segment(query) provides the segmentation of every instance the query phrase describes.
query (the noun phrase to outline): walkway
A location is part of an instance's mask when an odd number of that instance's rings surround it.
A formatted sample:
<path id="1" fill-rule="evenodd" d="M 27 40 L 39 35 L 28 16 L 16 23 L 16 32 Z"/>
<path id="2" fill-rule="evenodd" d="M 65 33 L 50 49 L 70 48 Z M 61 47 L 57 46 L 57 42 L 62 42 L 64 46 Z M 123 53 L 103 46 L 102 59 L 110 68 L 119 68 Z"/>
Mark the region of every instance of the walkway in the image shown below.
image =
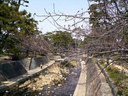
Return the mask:
<path id="1" fill-rule="evenodd" d="M 81 67 L 81 72 L 79 80 L 76 88 L 73 96 L 85 96 L 86 94 L 86 71 L 87 73 L 86 69 L 86 65 L 85 65 L 87 61 L 87 58 L 86 61 L 83 61 L 82 59 L 80 59 Z M 85 60 L 86 56 L 84 54 L 83 57 L 84 59 Z"/>
<path id="2" fill-rule="evenodd" d="M 51 61 L 47 63 L 48 64 L 43 65 L 42 69 L 39 67 L 35 69 L 29 71 L 25 74 L 12 79 L 10 79 L 7 81 L 1 82 L 0 89 L 0 93 L 1 93 L 9 89 L 10 88 L 20 84 L 26 81 L 27 80 L 31 79 L 32 77 L 36 77 L 37 76 L 45 69 L 49 67 L 55 63 L 55 61 Z"/>

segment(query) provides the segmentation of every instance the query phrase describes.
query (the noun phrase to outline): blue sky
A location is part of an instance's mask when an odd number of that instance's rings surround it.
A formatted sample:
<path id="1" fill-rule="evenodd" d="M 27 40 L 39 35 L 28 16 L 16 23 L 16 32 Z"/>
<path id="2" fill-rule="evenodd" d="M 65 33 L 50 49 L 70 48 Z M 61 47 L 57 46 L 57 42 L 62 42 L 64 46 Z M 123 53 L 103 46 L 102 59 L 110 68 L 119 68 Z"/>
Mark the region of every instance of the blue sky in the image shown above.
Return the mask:
<path id="1" fill-rule="evenodd" d="M 89 9 L 88 8 L 88 4 L 87 0 L 29 0 L 29 2 L 28 7 L 24 7 L 22 6 L 21 5 L 20 10 L 23 10 L 24 9 L 33 14 L 35 13 L 40 15 L 44 15 L 45 14 L 44 9 L 44 7 L 47 11 L 52 12 L 53 10 L 53 3 L 55 6 L 56 11 L 58 11 L 58 10 L 63 13 L 70 14 L 74 14 L 79 10 L 82 8 L 85 10 Z M 43 22 L 39 22 L 38 26 L 40 30 L 44 33 L 56 30 L 56 28 L 47 21 Z M 37 20 L 42 20 L 42 18 L 33 17 Z"/>

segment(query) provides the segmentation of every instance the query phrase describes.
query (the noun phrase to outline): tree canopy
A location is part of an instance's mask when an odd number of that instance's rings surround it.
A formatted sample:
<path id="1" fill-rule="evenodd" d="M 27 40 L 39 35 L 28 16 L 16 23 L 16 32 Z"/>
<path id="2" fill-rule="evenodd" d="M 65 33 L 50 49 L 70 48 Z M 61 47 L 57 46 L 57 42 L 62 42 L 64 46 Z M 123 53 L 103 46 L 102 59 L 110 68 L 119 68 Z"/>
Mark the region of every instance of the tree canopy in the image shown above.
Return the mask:
<path id="1" fill-rule="evenodd" d="M 29 39 L 30 41 L 28 43 L 30 42 L 34 44 L 35 44 L 34 42 L 38 40 L 34 40 L 37 39 L 39 37 L 40 31 L 39 31 L 37 26 L 38 22 L 34 19 L 32 17 L 30 12 L 29 14 L 26 10 L 20 11 L 19 10 L 19 6 L 23 5 L 21 4 L 21 0 L 0 0 L 0 53 L 11 53 L 16 54 L 20 52 L 25 52 L 22 50 L 20 50 L 24 48 L 19 48 L 20 43 L 25 42 L 25 37 L 27 42 Z M 29 3 L 25 0 L 23 1 L 27 3 Z M 32 38 L 34 38 L 33 42 L 32 40 L 31 37 Z M 24 47 L 26 46 L 21 46 Z"/>
<path id="2" fill-rule="evenodd" d="M 71 35 L 71 33 L 64 31 L 56 31 L 52 32 L 49 32 L 44 35 L 45 38 L 48 42 L 52 44 L 52 46 L 56 47 L 58 50 L 58 48 L 61 49 L 66 50 L 70 48 L 72 46 L 73 47 L 74 40 L 73 39 Z"/>
<path id="3" fill-rule="evenodd" d="M 94 1 L 91 4 L 89 8 L 89 13 L 90 15 L 89 22 L 91 26 L 91 32 L 88 37 L 89 37 L 88 40 L 87 48 L 88 52 L 96 53 L 101 52 L 116 50 L 126 50 L 127 48 L 127 40 L 128 42 L 127 35 L 128 28 L 127 21 L 128 12 L 127 3 L 128 3 L 127 0 L 88 0 L 90 1 Z"/>

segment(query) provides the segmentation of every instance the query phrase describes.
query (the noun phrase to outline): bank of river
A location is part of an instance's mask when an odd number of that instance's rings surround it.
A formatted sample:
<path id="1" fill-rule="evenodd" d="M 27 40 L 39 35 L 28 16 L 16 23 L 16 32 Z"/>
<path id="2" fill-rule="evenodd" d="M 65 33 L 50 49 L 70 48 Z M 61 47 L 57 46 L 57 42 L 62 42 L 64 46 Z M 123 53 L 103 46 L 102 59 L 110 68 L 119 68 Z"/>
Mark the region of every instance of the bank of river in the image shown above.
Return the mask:
<path id="1" fill-rule="evenodd" d="M 17 87 L 19 88 L 15 88 L 5 94 L 4 96 L 72 96 L 76 87 L 80 74 L 81 70 L 81 68 L 79 64 L 71 66 L 66 66 L 66 67 L 62 65 L 58 65 L 58 64 L 56 65 L 51 68 L 47 70 L 38 77 L 30 80 L 31 81 L 26 81 L 25 83 L 20 86 Z M 74 63 L 73 61 L 72 63 Z"/>
<path id="2" fill-rule="evenodd" d="M 70 69 L 70 73 L 66 76 L 66 80 L 65 80 L 60 83 L 56 85 L 50 85 L 50 87 L 46 86 L 45 87 L 42 91 L 37 94 L 41 94 L 40 95 L 42 94 L 42 96 L 73 96 L 73 94 L 75 90 L 79 77 L 80 73 L 81 70 L 79 69 L 81 69 L 80 66 L 78 66 Z"/>

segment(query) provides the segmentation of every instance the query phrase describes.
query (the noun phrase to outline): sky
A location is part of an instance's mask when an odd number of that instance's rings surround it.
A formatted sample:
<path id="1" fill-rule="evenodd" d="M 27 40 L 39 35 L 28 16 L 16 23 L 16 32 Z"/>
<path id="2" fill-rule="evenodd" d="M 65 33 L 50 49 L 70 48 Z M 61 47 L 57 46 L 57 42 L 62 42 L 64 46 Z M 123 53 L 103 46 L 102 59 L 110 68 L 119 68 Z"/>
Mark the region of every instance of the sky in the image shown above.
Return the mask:
<path id="1" fill-rule="evenodd" d="M 35 13 L 38 15 L 45 15 L 45 13 L 44 9 L 45 9 L 49 12 L 52 12 L 53 10 L 53 5 L 55 5 L 55 8 L 57 12 L 59 11 L 66 14 L 74 14 L 79 10 L 83 8 L 85 10 L 89 9 L 88 8 L 88 4 L 87 0 L 28 0 L 29 2 L 28 7 L 24 7 L 22 6 L 21 5 L 20 10 L 25 10 L 23 9 L 28 10 L 26 11 L 32 13 L 32 14 L 33 18 L 37 20 L 37 21 L 42 20 L 41 16 L 40 18 L 38 18 L 35 16 L 33 16 L 34 12 Z M 38 24 L 39 30 L 40 30 L 44 33 L 53 31 L 57 30 L 55 26 L 54 26 L 50 23 L 47 21 L 43 21 L 45 22 L 39 22 Z M 88 17 L 88 14 L 87 15 Z"/>

